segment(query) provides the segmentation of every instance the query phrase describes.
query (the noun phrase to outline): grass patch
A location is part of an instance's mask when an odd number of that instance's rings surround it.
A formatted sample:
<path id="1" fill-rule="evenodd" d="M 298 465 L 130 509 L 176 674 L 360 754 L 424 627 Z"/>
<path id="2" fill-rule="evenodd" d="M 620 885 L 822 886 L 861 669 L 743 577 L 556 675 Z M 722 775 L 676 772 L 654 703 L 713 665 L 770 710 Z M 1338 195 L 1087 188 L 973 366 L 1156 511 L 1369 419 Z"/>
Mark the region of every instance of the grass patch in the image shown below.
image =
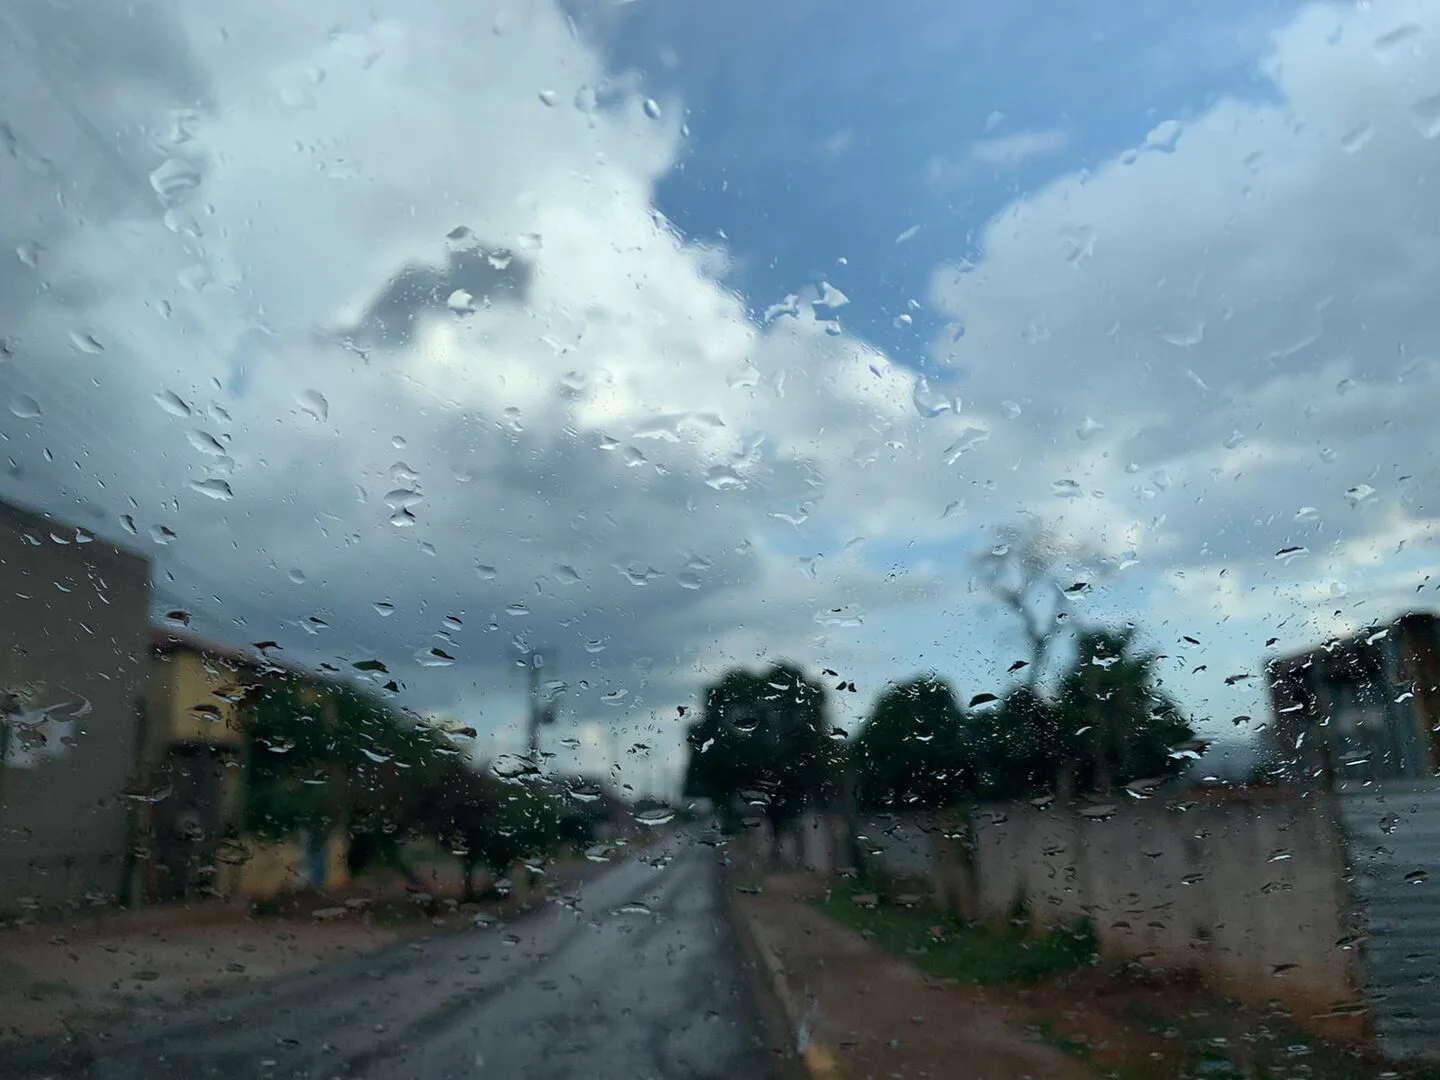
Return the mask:
<path id="1" fill-rule="evenodd" d="M 1096 956 L 1096 940 L 1088 922 L 1056 927 L 1042 935 L 1026 936 L 1018 931 L 1001 933 L 963 921 L 921 905 L 907 906 L 856 903 L 857 896 L 864 900 L 866 893 L 847 884 L 833 889 L 814 904 L 826 915 L 861 933 L 890 954 L 903 958 L 931 976 L 976 984 L 1031 982 L 1091 964 Z"/>

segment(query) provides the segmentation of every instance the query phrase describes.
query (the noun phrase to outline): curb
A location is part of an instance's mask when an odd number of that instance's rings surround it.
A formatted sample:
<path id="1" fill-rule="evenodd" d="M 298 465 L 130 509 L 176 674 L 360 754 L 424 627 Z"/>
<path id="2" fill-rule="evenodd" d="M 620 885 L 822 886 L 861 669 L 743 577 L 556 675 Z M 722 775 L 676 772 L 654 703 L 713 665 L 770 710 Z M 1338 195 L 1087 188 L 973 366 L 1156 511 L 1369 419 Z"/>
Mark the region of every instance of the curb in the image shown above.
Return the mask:
<path id="1" fill-rule="evenodd" d="M 779 958 L 767 944 L 757 921 L 731 896 L 728 903 L 735 929 L 765 978 L 766 988 L 783 1015 L 788 1045 L 793 1048 L 804 1075 L 811 1080 L 845 1080 L 836 1055 L 828 1046 L 811 1036 L 809 1020 L 790 990 Z"/>

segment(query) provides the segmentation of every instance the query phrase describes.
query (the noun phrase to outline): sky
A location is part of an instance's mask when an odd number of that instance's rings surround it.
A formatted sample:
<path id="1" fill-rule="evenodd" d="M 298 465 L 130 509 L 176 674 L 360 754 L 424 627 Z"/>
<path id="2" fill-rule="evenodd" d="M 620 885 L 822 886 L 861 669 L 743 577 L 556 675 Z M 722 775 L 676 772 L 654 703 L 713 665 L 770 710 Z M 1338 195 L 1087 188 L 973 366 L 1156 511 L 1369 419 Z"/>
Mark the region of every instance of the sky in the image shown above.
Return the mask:
<path id="1" fill-rule="evenodd" d="M 520 748 L 524 649 L 546 649 L 548 677 L 566 683 L 559 731 L 546 734 L 557 768 L 603 768 L 616 731 L 626 780 L 643 789 L 673 785 L 682 765 L 683 707 L 724 668 L 783 656 L 858 685 L 833 701 L 837 723 L 853 728 L 888 680 L 934 668 L 969 695 L 1002 691 L 1024 640 L 977 580 L 977 563 L 1015 523 L 1036 522 L 1054 536 L 1058 576 L 1093 586 L 1072 608 L 1075 621 L 1135 624 L 1176 698 L 1205 733 L 1243 741 L 1265 720 L 1263 679 L 1264 660 L 1417 608 L 1433 607 L 1434 503 L 1440 271 L 1440 12 L 1426 2 L 1093 4 L 901 5 L 426 0 L 295 4 L 20 0 L 0 17 L 0 493 L 152 557 L 157 611 L 190 611 L 193 629 L 240 644 L 271 639 L 304 664 L 383 661 L 410 709 L 458 715 L 481 730 L 477 755 Z"/>

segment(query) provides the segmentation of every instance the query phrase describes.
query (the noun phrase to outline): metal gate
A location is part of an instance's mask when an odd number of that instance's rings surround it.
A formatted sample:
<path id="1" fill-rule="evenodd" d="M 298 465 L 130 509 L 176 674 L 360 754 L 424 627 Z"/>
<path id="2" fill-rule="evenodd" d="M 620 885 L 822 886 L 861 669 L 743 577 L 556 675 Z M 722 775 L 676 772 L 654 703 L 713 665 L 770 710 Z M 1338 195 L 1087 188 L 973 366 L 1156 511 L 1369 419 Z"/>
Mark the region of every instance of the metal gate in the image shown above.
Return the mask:
<path id="1" fill-rule="evenodd" d="M 1349 841 L 1353 891 L 1365 935 L 1362 944 L 1367 997 L 1373 1010 L 1375 1030 L 1382 1052 L 1395 1059 L 1440 1060 L 1440 786 L 1431 780 L 1413 781 L 1389 780 L 1339 794 L 1336 799 Z"/>

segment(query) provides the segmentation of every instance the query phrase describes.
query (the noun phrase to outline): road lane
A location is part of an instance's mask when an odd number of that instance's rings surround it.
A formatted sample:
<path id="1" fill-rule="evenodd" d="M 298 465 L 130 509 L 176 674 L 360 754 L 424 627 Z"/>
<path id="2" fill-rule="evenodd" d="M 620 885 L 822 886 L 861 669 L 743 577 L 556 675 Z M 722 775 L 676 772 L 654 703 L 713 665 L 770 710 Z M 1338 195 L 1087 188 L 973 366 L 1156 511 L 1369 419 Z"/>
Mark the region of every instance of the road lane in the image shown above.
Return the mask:
<path id="1" fill-rule="evenodd" d="M 641 858 L 621 863 L 540 912 L 510 923 L 410 944 L 209 1000 L 125 1029 L 103 1032 L 67 1049 L 39 1046 L 0 1053 L 0 1076 L 59 1076 L 122 1080 L 207 1077 L 307 1078 L 533 1078 L 537 1080 L 696 1080 L 768 1077 L 769 1063 L 724 907 L 717 852 L 680 834 Z"/>

